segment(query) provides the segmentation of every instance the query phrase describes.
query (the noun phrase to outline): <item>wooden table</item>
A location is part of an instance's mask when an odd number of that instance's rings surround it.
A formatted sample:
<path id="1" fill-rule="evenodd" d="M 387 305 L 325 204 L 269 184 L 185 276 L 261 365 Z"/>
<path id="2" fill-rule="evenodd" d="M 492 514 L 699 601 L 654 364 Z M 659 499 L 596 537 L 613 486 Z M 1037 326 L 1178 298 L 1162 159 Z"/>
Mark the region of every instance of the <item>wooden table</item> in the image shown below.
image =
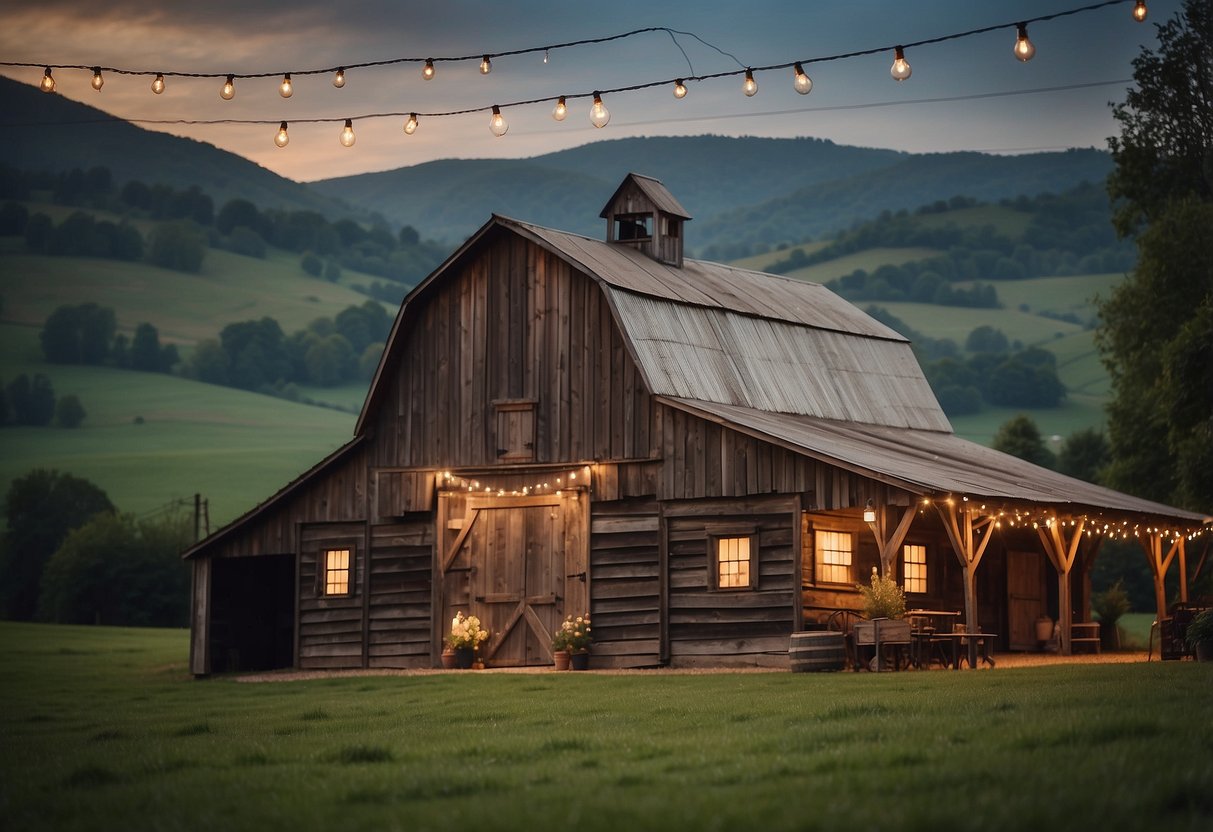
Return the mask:
<path id="1" fill-rule="evenodd" d="M 950 656 L 952 670 L 958 670 L 962 659 L 961 642 L 967 639 L 967 657 L 970 668 L 976 668 L 978 660 L 978 642 L 981 644 L 981 660 L 991 667 L 995 666 L 995 661 L 992 655 L 992 644 L 997 635 L 992 633 L 978 632 L 974 633 L 945 633 L 923 634 L 923 637 L 929 637 L 931 644 L 941 643 L 947 647 L 946 653 Z"/>

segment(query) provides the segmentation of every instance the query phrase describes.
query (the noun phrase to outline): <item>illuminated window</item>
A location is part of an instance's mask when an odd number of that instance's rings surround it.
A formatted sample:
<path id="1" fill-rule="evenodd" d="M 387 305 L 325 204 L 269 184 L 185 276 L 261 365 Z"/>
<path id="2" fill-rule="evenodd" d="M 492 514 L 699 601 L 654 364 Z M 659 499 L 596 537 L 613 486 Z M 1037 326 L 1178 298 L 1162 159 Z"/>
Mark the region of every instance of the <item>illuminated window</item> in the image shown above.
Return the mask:
<path id="1" fill-rule="evenodd" d="M 754 549 L 752 536 L 742 537 L 725 537 L 713 538 L 716 568 L 716 588 L 721 589 L 748 589 L 753 587 L 756 570 L 752 557 Z"/>
<path id="2" fill-rule="evenodd" d="M 852 552 L 852 535 L 849 533 L 818 530 L 815 535 L 817 582 L 847 584 L 852 582 L 851 574 Z"/>
<path id="3" fill-rule="evenodd" d="M 323 551 L 324 575 L 324 594 L 328 596 L 350 595 L 351 549 L 328 549 Z"/>
<path id="4" fill-rule="evenodd" d="M 921 545 L 908 545 L 903 546 L 903 559 L 904 591 L 910 593 L 927 593 L 927 572 L 926 547 Z"/>

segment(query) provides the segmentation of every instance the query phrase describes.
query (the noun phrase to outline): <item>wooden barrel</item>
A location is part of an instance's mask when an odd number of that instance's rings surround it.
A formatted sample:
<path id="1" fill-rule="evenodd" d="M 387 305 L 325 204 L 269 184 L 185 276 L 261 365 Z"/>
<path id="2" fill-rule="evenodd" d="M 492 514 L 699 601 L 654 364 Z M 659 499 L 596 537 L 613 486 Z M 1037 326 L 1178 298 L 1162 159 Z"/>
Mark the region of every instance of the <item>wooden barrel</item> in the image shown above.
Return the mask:
<path id="1" fill-rule="evenodd" d="M 843 670 L 845 666 L 845 651 L 844 636 L 841 632 L 823 631 L 793 632 L 790 641 L 789 650 L 791 670 L 797 672 L 834 671 Z"/>

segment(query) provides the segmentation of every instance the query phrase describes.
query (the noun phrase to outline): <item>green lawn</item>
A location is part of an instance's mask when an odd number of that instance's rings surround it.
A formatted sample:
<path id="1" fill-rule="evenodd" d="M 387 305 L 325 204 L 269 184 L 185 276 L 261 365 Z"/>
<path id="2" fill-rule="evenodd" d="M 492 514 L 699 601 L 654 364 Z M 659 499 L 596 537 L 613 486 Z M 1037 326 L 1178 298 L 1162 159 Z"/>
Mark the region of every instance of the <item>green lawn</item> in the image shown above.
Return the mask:
<path id="1" fill-rule="evenodd" d="M 1018 309 L 1025 304 L 1031 312 L 1074 313 L 1084 320 L 1093 317 L 1095 311 L 1093 301 L 1096 296 L 1107 297 L 1115 286 L 1124 280 L 1125 275 L 1120 273 L 1046 277 L 1012 281 L 982 281 L 995 285 L 1001 302 L 1008 309 Z M 971 283 L 959 283 L 958 286 L 971 286 Z"/>
<path id="2" fill-rule="evenodd" d="M 839 257 L 828 261 L 789 272 L 787 276 L 806 281 L 821 283 L 847 275 L 860 268 L 871 273 L 883 265 L 899 265 L 909 262 L 927 259 L 938 256 L 942 253 L 938 249 L 907 247 L 905 248 L 873 248 Z"/>
<path id="3" fill-rule="evenodd" d="M 765 271 L 772 263 L 786 259 L 796 250 L 801 250 L 807 255 L 812 254 L 832 243 L 832 240 L 824 240 L 786 247 L 786 249 L 770 251 L 759 255 L 755 255 L 732 262 L 737 267 L 761 271 Z"/>
<path id="4" fill-rule="evenodd" d="M 939 214 L 926 214 L 916 215 L 915 220 L 921 227 L 936 228 L 952 225 L 962 228 L 992 225 L 998 233 L 1015 240 L 1020 239 L 1033 218 L 1029 213 L 995 204 L 988 204 L 967 208 L 952 210 Z"/>
<path id="5" fill-rule="evenodd" d="M 0 623 L 0 678 L 6 698 L 0 713 L 0 798 L 7 828 L 15 830 L 212 829 L 609 830 L 729 829 L 966 830 L 1204 830 L 1213 816 L 1213 665 L 1178 662 L 888 674 L 511 674 L 467 671 L 404 677 L 335 677 L 304 681 L 243 685 L 224 678 L 193 682 L 186 673 L 186 632 Z"/>
<path id="6" fill-rule="evenodd" d="M 1051 342 L 1084 330 L 1081 325 L 1046 318 L 1010 307 L 1001 309 L 978 309 L 905 302 L 862 301 L 857 303 L 858 307 L 878 306 L 888 310 L 916 331 L 934 338 L 949 338 L 962 347 L 971 331 L 980 326 L 987 325 L 1002 331 L 1010 340 L 1018 340 L 1025 346 L 1038 345 L 1048 347 Z"/>

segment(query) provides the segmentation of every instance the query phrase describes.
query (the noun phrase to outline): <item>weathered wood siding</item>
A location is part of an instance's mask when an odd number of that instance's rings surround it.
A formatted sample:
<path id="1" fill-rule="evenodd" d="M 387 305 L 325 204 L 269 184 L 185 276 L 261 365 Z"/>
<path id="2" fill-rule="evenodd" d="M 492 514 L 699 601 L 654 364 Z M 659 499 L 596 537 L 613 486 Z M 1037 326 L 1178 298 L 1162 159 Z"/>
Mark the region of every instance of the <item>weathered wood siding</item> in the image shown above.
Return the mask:
<path id="1" fill-rule="evenodd" d="M 325 523 L 302 526 L 298 569 L 299 615 L 297 626 L 297 663 L 300 668 L 352 668 L 364 666 L 364 645 L 367 547 L 365 523 Z M 328 597 L 323 595 L 320 555 L 323 550 L 331 548 L 349 548 L 352 552 L 350 574 L 350 592 L 348 596 Z"/>
<path id="2" fill-rule="evenodd" d="M 431 653 L 432 573 L 434 537 L 432 515 L 416 514 L 391 524 L 371 526 L 371 568 L 368 604 L 368 666 L 373 667 L 408 668 L 433 666 L 435 658 Z"/>
<path id="3" fill-rule="evenodd" d="M 800 499 L 783 495 L 735 500 L 701 500 L 664 504 L 662 508 L 668 543 L 668 631 L 670 664 L 675 665 L 755 665 L 787 667 L 789 636 L 797 628 L 798 556 L 794 545 L 798 537 Z M 709 534 L 729 535 L 747 533 L 756 535 L 758 579 L 753 590 L 716 590 L 710 569 L 715 569 L 709 548 Z"/>
<path id="4" fill-rule="evenodd" d="M 486 236 L 484 246 L 466 259 L 466 265 L 410 304 L 392 351 L 396 366 L 385 368 L 383 406 L 374 416 L 374 468 L 463 468 L 519 461 L 502 459 L 494 403 L 534 400 L 533 463 L 654 457 L 653 406 L 598 285 L 554 255 L 513 234 L 502 231 Z"/>
<path id="5" fill-rule="evenodd" d="M 664 602 L 664 583 L 662 577 L 659 510 L 656 501 L 650 499 L 593 503 L 591 525 L 590 571 L 592 578 L 591 605 L 594 637 L 593 662 L 595 667 L 633 667 L 654 666 L 661 663 L 661 625 Z"/>

